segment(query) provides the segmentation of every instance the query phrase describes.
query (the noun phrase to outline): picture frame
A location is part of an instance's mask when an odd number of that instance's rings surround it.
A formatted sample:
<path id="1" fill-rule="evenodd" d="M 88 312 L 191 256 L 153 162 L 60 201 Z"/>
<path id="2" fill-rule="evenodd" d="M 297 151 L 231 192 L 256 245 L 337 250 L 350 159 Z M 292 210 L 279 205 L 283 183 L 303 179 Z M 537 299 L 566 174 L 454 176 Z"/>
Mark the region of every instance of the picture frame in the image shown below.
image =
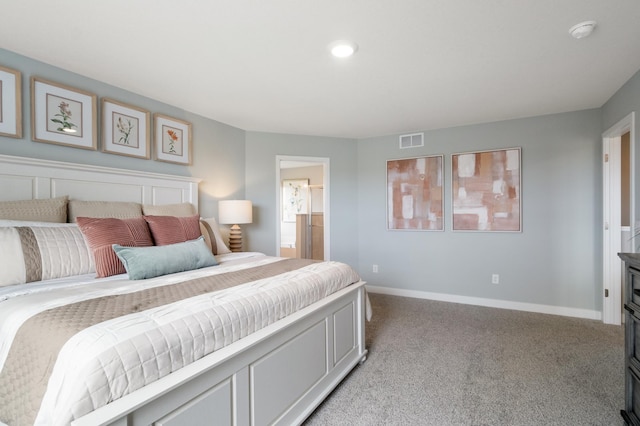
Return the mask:
<path id="1" fill-rule="evenodd" d="M 31 77 L 31 121 L 32 141 L 42 142 L 90 150 L 97 150 L 97 96 L 93 93 L 36 77 Z"/>
<path id="2" fill-rule="evenodd" d="M 141 108 L 123 103 L 109 98 L 101 98 L 102 132 L 102 152 L 146 159 L 150 159 L 150 143 L 151 137 L 150 112 Z"/>
<path id="3" fill-rule="evenodd" d="M 22 138 L 22 90 L 21 73 L 16 70 L 2 66 L 0 66 L 0 136 L 5 136 L 15 138 Z"/>
<path id="4" fill-rule="evenodd" d="M 303 179 L 282 179 L 282 222 L 296 222 L 296 214 L 308 214 L 309 194 L 309 181 L 308 177 Z"/>
<path id="5" fill-rule="evenodd" d="M 522 232 L 521 185 L 521 147 L 452 154 L 452 223 L 453 231 L 512 232 Z"/>
<path id="6" fill-rule="evenodd" d="M 192 126 L 189 122 L 157 113 L 154 116 L 154 136 L 155 140 L 154 153 L 154 159 L 160 161 L 179 164 L 188 165 L 192 164 Z"/>
<path id="7" fill-rule="evenodd" d="M 431 155 L 418 157 L 387 160 L 387 230 L 398 231 L 444 231 L 443 172 L 444 155 Z"/>

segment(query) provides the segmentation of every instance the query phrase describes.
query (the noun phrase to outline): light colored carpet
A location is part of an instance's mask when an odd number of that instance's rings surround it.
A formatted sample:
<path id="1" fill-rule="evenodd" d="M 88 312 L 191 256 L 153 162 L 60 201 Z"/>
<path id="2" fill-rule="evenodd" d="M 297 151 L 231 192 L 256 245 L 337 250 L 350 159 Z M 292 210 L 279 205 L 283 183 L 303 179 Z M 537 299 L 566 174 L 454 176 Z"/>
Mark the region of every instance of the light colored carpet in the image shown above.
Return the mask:
<path id="1" fill-rule="evenodd" d="M 367 324 L 366 339 L 369 355 L 367 361 L 356 368 L 306 421 L 305 425 L 579 425 L 624 425 L 619 412 L 624 406 L 624 327 L 606 325 L 596 321 L 375 294 L 370 294 L 373 310 L 373 320 Z"/>

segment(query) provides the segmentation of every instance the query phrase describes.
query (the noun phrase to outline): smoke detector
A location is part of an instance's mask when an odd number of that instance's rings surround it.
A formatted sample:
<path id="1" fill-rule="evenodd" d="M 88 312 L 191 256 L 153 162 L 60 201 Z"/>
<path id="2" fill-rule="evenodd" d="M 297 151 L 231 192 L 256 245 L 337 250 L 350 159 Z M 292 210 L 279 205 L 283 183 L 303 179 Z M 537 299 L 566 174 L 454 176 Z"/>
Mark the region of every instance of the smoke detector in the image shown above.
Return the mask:
<path id="1" fill-rule="evenodd" d="M 596 21 L 586 21 L 575 25 L 570 28 L 569 32 L 574 38 L 579 39 L 584 38 L 588 36 L 592 33 L 596 26 Z"/>

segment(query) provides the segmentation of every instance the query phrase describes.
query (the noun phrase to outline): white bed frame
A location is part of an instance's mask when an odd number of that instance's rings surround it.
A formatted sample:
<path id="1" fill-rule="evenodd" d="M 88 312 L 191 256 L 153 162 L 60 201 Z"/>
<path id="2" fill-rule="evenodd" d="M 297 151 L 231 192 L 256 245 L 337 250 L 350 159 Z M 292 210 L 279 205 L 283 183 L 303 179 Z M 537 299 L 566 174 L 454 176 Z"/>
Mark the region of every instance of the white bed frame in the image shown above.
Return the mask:
<path id="1" fill-rule="evenodd" d="M 302 423 L 307 417 L 357 364 L 366 361 L 364 333 L 366 296 L 364 282 L 359 282 L 203 358 L 145 387 L 107 405 L 73 422 L 75 426 L 103 425 L 126 426 L 151 425 L 166 426 L 214 424 L 219 425 L 289 425 Z M 0 200 L 12 200 L 53 197 L 67 195 L 72 199 L 107 201 L 131 201 L 149 204 L 165 204 L 190 202 L 197 207 L 199 179 L 0 155 Z"/>
<path id="2" fill-rule="evenodd" d="M 67 195 L 72 199 L 90 201 L 123 201 L 159 205 L 185 202 L 189 202 L 198 208 L 198 185 L 201 179 L 95 166 L 10 156 L 0 154 L 0 201 L 35 199 L 44 199 Z"/>

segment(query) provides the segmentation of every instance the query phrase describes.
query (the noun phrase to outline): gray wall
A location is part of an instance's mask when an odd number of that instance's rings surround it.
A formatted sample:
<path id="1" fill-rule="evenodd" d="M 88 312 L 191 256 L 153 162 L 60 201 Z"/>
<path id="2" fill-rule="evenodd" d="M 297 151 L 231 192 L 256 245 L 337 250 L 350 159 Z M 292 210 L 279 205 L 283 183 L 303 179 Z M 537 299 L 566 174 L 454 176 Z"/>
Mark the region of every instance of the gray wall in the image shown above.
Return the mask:
<path id="1" fill-rule="evenodd" d="M 595 310 L 601 310 L 601 162 L 601 133 L 632 111 L 640 111 L 640 71 L 635 75 L 600 109 L 590 110 L 425 132 L 425 148 L 399 151 L 397 135 L 358 140 L 248 132 L 112 86 L 0 49 L 0 64 L 21 71 L 23 79 L 23 139 L 0 137 L 0 154 L 6 154 L 198 177 L 202 178 L 200 202 L 202 216 L 217 216 L 217 199 L 246 198 L 254 202 L 254 223 L 244 227 L 249 250 L 275 254 L 276 222 L 276 155 L 330 157 L 331 258 L 353 264 L 370 284 L 395 288 Z M 189 167 L 31 141 L 29 79 L 32 75 L 52 80 L 164 114 L 193 122 L 194 162 Z M 451 233 L 451 188 L 450 167 L 451 153 L 522 146 L 523 233 Z M 445 154 L 445 232 L 402 232 L 386 231 L 386 159 L 428 155 Z M 491 276 L 500 273 L 501 284 L 491 284 Z M 636 165 L 640 164 L 640 149 L 635 149 Z M 371 273 L 373 263 L 379 265 L 379 274 Z M 636 196 L 636 212 L 640 212 L 640 197 Z M 640 168 L 636 166 L 634 180 L 638 180 Z M 636 121 L 636 135 L 640 134 L 640 122 Z"/>
<path id="2" fill-rule="evenodd" d="M 601 237 L 598 225 L 601 221 L 601 121 L 599 109 L 583 111 L 424 132 L 426 147 L 402 150 L 398 149 L 398 135 L 365 139 L 358 142 L 358 224 L 359 230 L 358 269 L 368 284 L 393 288 L 595 310 L 601 310 Z M 451 153 L 509 147 L 522 147 L 522 187 L 523 233 L 489 233 L 451 232 Z M 445 154 L 445 232 L 386 231 L 386 160 L 430 154 Z M 490 283 L 492 273 L 500 274 L 500 285 Z M 379 274 L 371 273 L 373 264 L 379 265 Z"/>
<path id="3" fill-rule="evenodd" d="M 277 209 L 276 202 L 276 193 L 278 186 L 276 182 L 276 155 L 323 157 L 330 159 L 330 247 L 331 259 L 345 262 L 355 266 L 358 262 L 357 251 L 358 247 L 357 204 L 357 144 L 354 140 L 348 139 L 252 132 L 246 132 L 246 197 L 252 200 L 254 207 L 254 223 L 245 227 L 250 249 L 271 255 L 275 255 Z"/>
<path id="4" fill-rule="evenodd" d="M 640 70 L 635 75 L 630 78 L 602 107 L 603 132 L 610 128 L 625 117 L 632 112 L 636 111 L 635 122 L 635 141 L 631 141 L 634 151 L 635 174 L 631 178 L 636 182 L 635 207 L 636 222 L 640 220 L 640 148 L 638 138 L 640 138 Z"/>
<path id="5" fill-rule="evenodd" d="M 53 160 L 187 176 L 195 176 L 203 179 L 200 189 L 200 210 L 203 216 L 217 216 L 217 198 L 244 198 L 244 141 L 245 135 L 244 131 L 154 100 L 49 65 L 0 48 L 0 64 L 22 72 L 22 93 L 23 139 L 17 139 L 0 136 L 0 154 L 12 155 Z M 161 113 L 191 122 L 193 131 L 193 163 L 190 167 L 105 153 L 32 141 L 30 121 L 30 76 L 36 76 L 91 92 L 98 96 L 98 106 L 102 97 L 106 97 L 147 109 L 152 113 Z"/>

